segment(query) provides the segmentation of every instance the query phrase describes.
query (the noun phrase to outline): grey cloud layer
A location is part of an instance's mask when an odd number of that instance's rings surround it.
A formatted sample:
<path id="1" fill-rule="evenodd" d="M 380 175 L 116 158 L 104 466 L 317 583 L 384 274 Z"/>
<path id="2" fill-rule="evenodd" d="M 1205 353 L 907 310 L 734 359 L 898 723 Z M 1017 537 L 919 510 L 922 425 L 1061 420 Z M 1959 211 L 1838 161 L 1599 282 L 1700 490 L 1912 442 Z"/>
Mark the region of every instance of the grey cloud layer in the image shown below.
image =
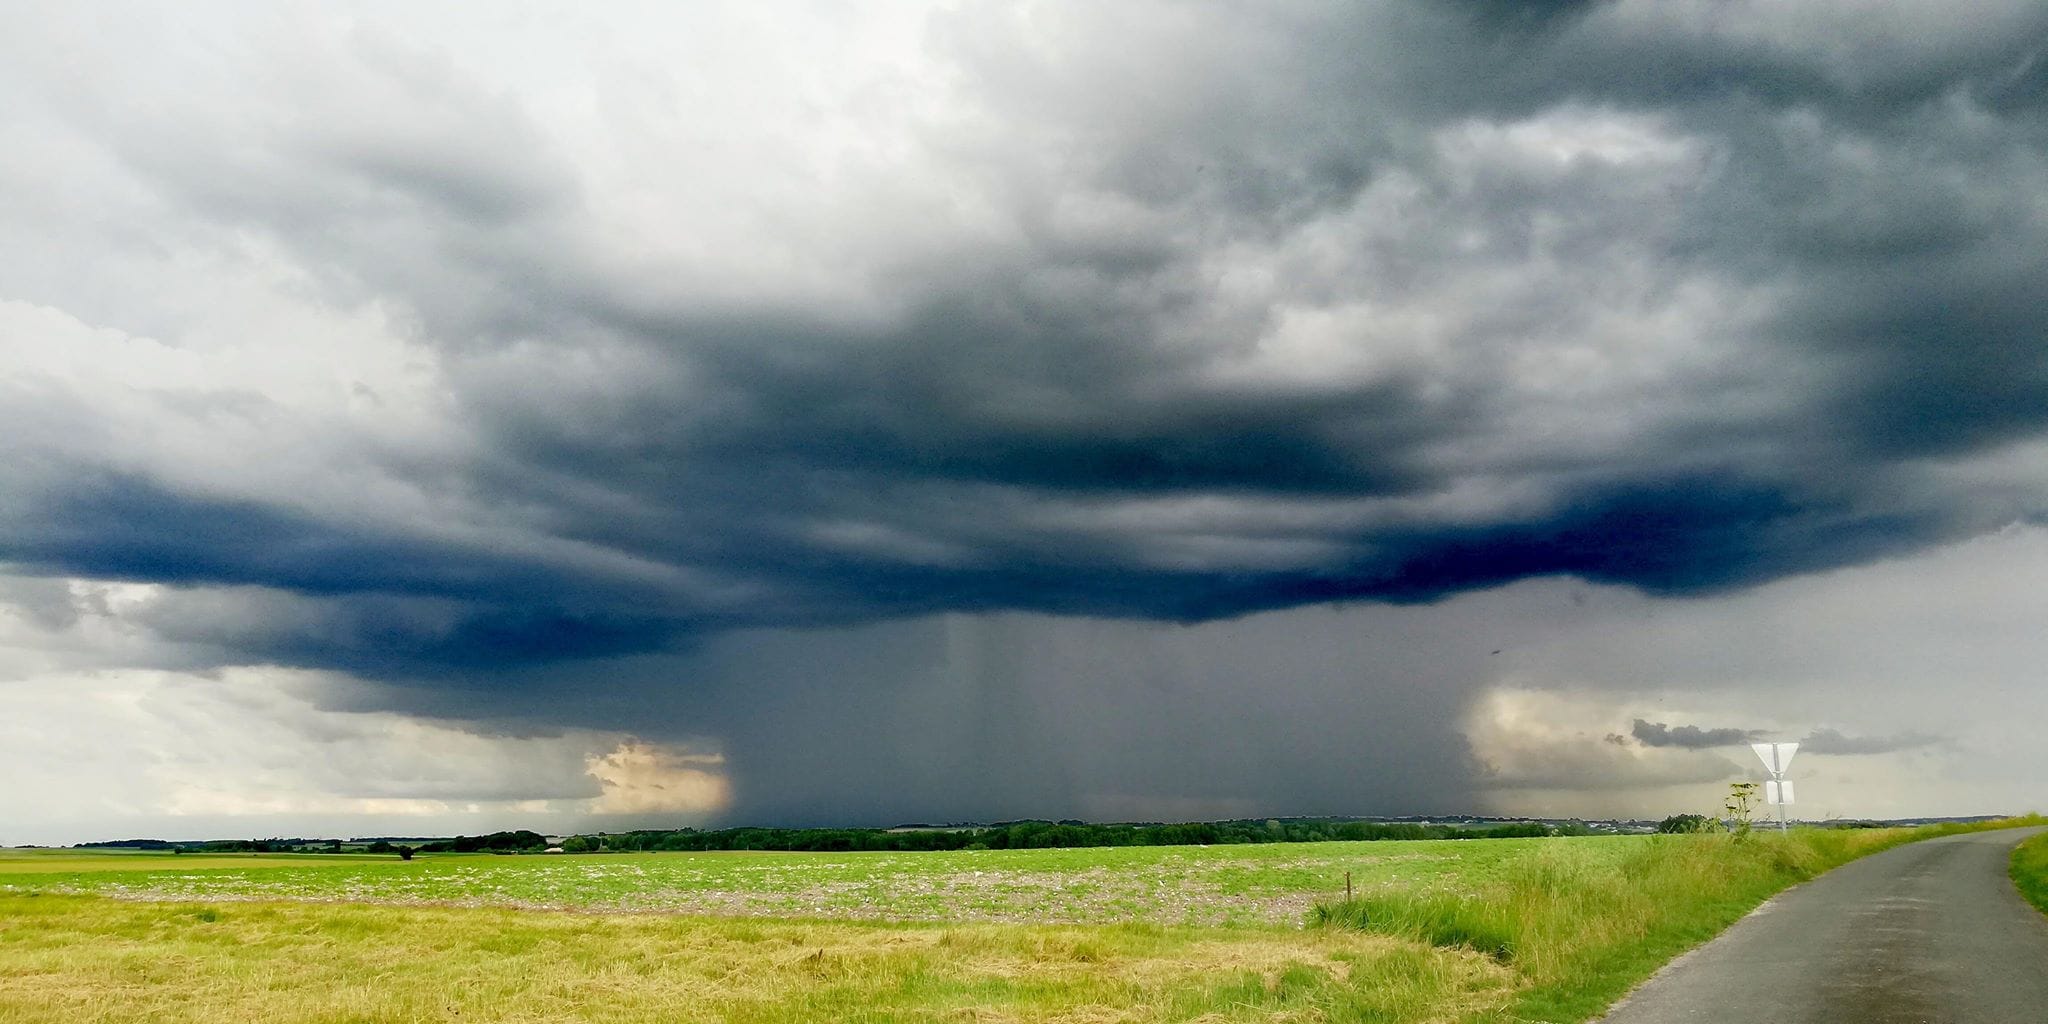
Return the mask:
<path id="1" fill-rule="evenodd" d="M 1942 737 L 1914 731 L 1882 736 L 1851 736 L 1830 728 L 1821 728 L 1800 740 L 1802 752 L 1839 755 L 1874 755 L 1927 748 L 1943 743 Z"/>
<path id="2" fill-rule="evenodd" d="M 1630 734 L 1644 746 L 1704 749 L 1747 743 L 1762 737 L 1763 733 L 1759 730 L 1732 728 L 1703 728 L 1691 725 L 1670 726 L 1665 723 L 1634 719 Z"/>
<path id="3" fill-rule="evenodd" d="M 91 366 L 20 365 L 0 377 L 0 559 L 30 573 L 175 583 L 137 622 L 224 663 L 274 661 L 450 689 L 549 683 L 536 668 L 674 649 L 729 628 L 840 625 L 930 613 L 1016 610 L 1190 621 L 1338 600 L 1423 601 L 1531 576 L 1570 575 L 1673 595 L 1710 592 L 1877 558 L 2040 516 L 2048 505 L 2048 315 L 2041 252 L 2048 251 L 2048 13 L 2035 3 L 1981 3 L 1967 19 L 1937 6 L 1658 3 L 973 7 L 921 20 L 875 65 L 801 69 L 800 28 L 767 42 L 657 20 L 570 56 L 548 31 L 480 28 L 474 40 L 374 7 L 338 27 L 293 14 L 105 27 L 48 18 L 13 35 L 0 117 L 31 154 L 0 183 L 7 350 L 102 345 Z M 83 46 L 107 61 L 83 82 L 54 56 Z M 762 62 L 752 77 L 717 62 L 713 42 Z M 318 372 L 269 368 L 282 350 Z"/>

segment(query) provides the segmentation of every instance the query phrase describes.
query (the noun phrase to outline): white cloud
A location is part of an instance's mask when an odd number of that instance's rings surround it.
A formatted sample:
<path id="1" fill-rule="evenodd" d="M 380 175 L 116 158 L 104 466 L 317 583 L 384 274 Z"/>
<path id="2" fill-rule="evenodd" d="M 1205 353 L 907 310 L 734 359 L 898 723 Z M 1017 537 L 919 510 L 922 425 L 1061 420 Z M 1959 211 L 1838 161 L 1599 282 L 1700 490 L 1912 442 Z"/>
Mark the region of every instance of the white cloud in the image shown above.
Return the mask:
<path id="1" fill-rule="evenodd" d="M 649 743 L 613 732 L 573 729 L 527 735 L 497 733 L 468 723 L 422 719 L 394 713 L 324 710 L 322 692 L 355 684 L 327 674 L 250 666 L 201 675 L 125 668 L 42 675 L 0 683 L 9 714 L 0 719 L 1 820 L 10 824 L 0 843 L 122 838 L 147 830 L 171 838 L 273 834 L 295 828 L 310 834 L 454 834 L 523 827 L 560 830 L 654 814 L 673 827 L 723 808 L 727 786 L 720 757 L 681 745 Z"/>
<path id="2" fill-rule="evenodd" d="M 1482 767 L 1482 784 L 1493 789 L 1598 792 L 1606 799 L 1642 800 L 1639 790 L 1714 783 L 1737 776 L 1740 767 L 1719 752 L 1654 747 L 1624 741 L 1631 721 L 1643 713 L 1604 695 L 1515 688 L 1492 689 L 1473 703 L 1464 730 Z"/>
<path id="3" fill-rule="evenodd" d="M 731 798 L 729 781 L 718 769 L 724 764 L 723 756 L 672 752 L 641 741 L 626 742 L 606 753 L 586 756 L 586 772 L 599 781 L 602 791 L 590 807 L 598 814 L 707 813 L 725 810 Z"/>

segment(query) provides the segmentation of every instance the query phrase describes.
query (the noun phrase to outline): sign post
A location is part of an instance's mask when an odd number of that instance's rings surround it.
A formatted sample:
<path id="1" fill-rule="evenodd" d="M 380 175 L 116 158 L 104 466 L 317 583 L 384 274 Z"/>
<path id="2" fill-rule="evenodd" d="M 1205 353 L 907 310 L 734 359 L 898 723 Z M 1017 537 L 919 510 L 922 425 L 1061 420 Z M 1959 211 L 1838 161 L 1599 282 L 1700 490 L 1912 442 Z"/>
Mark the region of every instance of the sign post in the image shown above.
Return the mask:
<path id="1" fill-rule="evenodd" d="M 1781 832 L 1787 829 L 1785 805 L 1794 801 L 1793 783 L 1785 779 L 1784 775 L 1799 747 L 1798 742 L 1786 743 L 1752 743 L 1752 748 L 1763 762 L 1772 777 L 1765 787 L 1767 803 L 1776 805 Z"/>

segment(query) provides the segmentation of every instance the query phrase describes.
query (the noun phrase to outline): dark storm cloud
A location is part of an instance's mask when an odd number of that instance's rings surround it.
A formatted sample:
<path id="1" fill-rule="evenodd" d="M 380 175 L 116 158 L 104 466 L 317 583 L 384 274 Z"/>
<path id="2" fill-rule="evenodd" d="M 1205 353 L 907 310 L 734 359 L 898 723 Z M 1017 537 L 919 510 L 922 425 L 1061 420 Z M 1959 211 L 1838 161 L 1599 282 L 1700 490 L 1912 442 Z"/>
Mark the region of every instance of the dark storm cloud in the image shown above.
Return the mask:
<path id="1" fill-rule="evenodd" d="M 188 592 L 137 614 L 136 620 L 171 641 L 219 647 L 230 662 L 247 658 L 333 668 L 379 677 L 490 670 L 507 666 L 660 649 L 690 626 L 688 614 L 674 610 L 663 616 L 656 596 L 617 581 L 370 528 L 352 529 L 249 503 L 207 502 L 168 492 L 137 478 L 110 476 L 75 481 L 40 514 L 0 536 L 18 570 L 165 583 Z"/>
<path id="2" fill-rule="evenodd" d="M 684 654 L 611 659 L 541 670 L 512 668 L 473 689 L 395 687 L 379 692 L 345 688 L 328 696 L 336 709 L 402 708 L 421 714 L 548 722 L 570 714 L 583 727 L 660 735 L 706 733 L 719 737 L 735 787 L 736 822 L 884 824 L 904 820 L 983 820 L 1022 816 L 1199 819 L 1282 813 L 1399 813 L 1398 808 L 1472 806 L 1458 716 L 1464 686 L 1486 655 L 1456 641 L 1470 626 L 1432 619 L 1420 608 L 1374 608 L 1361 618 L 1321 615 L 1258 616 L 1195 627 L 1021 615 L 942 616 L 828 629 L 735 631 Z M 1414 644 L 1360 658 L 1360 633 L 1408 637 Z"/>
<path id="3" fill-rule="evenodd" d="M 1821 728 L 1799 741 L 1802 752 L 1836 755 L 1874 755 L 1926 748 L 1943 743 L 1942 737 L 1912 731 L 1891 735 L 1865 736 L 1850 736 L 1830 728 Z"/>
<path id="4" fill-rule="evenodd" d="M 248 55 L 251 88 L 155 119 L 124 113 L 118 88 L 58 106 L 189 229 L 262 239 L 333 308 L 387 314 L 431 362 L 450 428 L 475 446 L 455 465 L 391 462 L 381 470 L 492 527 L 461 543 L 412 522 L 286 506 L 273 489 L 175 482 L 175 472 L 65 440 L 40 451 L 34 501 L 6 503 L 0 557 L 34 571 L 293 593 L 292 612 L 164 619 L 164 630 L 265 659 L 424 680 L 539 661 L 659 651 L 729 627 L 840 624 L 934 612 L 1013 610 L 1195 621 L 1333 600 L 1423 601 L 1534 576 L 1569 575 L 1675 595 L 1717 591 L 1900 553 L 2043 513 L 2042 497 L 1932 480 L 1932 465 L 2048 434 L 2048 313 L 2042 306 L 2048 143 L 2038 4 L 1989 4 L 1973 19 L 1783 3 L 1712 21 L 1693 3 L 1126 7 L 1065 11 L 1050 28 L 995 6 L 933 18 L 925 39 L 965 114 L 915 124 L 880 180 L 812 178 L 777 227 L 826 285 L 719 277 L 721 260 L 665 264 L 648 240 L 712 229 L 683 219 L 643 237 L 621 235 L 576 148 L 519 99 L 429 48 L 361 32 L 279 68 Z M 783 239 L 755 225 L 716 238 L 736 267 Z M 705 147 L 666 187 L 752 194 L 714 177 Z M 582 553 L 542 556 L 536 537 Z"/>
<path id="5" fill-rule="evenodd" d="M 75 478 L 8 528 L 4 541 L 10 559 L 27 569 L 100 578 L 158 581 L 175 585 L 264 584 L 309 594 L 333 594 L 375 590 L 401 593 L 474 594 L 486 580 L 487 570 L 473 554 L 446 551 L 411 539 L 340 529 L 285 511 L 248 502 L 211 501 L 177 493 L 131 475 Z"/>
<path id="6" fill-rule="evenodd" d="M 1747 743 L 1763 735 L 1763 731 L 1737 728 L 1703 728 L 1691 725 L 1671 726 L 1665 723 L 1636 719 L 1632 722 L 1631 735 L 1643 745 L 1653 747 L 1673 747 L 1696 750 Z"/>

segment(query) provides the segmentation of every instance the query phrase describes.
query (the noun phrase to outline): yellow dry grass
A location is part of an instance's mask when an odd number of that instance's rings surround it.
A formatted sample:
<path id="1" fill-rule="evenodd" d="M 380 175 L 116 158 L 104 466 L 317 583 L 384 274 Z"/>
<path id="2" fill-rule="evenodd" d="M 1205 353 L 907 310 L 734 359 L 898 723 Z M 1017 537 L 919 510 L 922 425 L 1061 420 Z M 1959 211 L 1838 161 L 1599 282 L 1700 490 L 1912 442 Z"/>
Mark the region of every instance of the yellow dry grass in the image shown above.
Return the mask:
<path id="1" fill-rule="evenodd" d="M 127 850 L 98 851 L 0 850 L 0 874 L 49 874 L 79 872 L 149 872 L 276 867 L 336 867 L 385 862 L 391 858 L 366 855 L 216 854 L 177 855 Z"/>
<path id="2" fill-rule="evenodd" d="M 1339 931 L 1179 929 L 1145 926 L 899 925 L 302 904 L 143 904 L 88 897 L 0 896 L 0 1022 L 292 1020 L 297 1022 L 542 1021 L 671 1022 L 956 1021 L 1083 1022 L 1403 1020 L 1447 1022 L 1506 1000 L 1514 979 L 1485 956 L 1379 935 Z"/>

